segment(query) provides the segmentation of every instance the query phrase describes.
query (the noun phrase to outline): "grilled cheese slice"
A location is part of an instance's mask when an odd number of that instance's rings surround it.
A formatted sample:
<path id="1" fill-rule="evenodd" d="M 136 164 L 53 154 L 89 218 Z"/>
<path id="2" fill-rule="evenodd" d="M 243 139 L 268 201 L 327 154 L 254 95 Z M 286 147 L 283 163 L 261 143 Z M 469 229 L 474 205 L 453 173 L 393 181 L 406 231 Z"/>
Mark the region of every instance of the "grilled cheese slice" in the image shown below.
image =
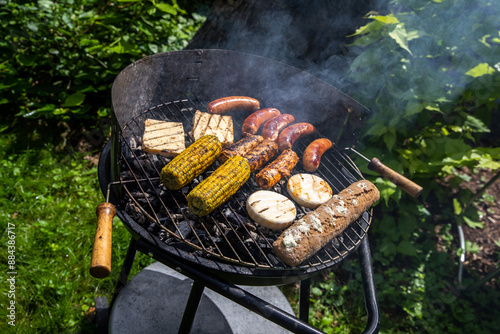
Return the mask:
<path id="1" fill-rule="evenodd" d="M 287 181 L 287 190 L 292 199 L 298 204 L 308 208 L 315 209 L 330 199 L 333 193 L 331 188 L 326 181 L 315 175 L 303 173 L 294 175 Z"/>
<path id="2" fill-rule="evenodd" d="M 184 130 L 181 122 L 169 122 L 151 119 L 147 119 L 144 121 L 143 148 L 144 151 L 152 154 L 157 154 L 168 157 L 172 157 L 176 156 L 185 150 L 185 143 Z"/>
<path id="3" fill-rule="evenodd" d="M 214 114 L 206 113 L 197 110 L 193 118 L 193 122 L 192 129 L 190 133 L 191 136 L 195 141 L 205 135 L 215 135 L 224 146 L 233 143 L 234 139 L 233 128 L 233 124 L 231 116 L 223 116 L 218 114 Z"/>
<path id="4" fill-rule="evenodd" d="M 292 224 L 296 216 L 296 208 L 292 201 L 286 197 L 275 192 L 265 190 L 261 190 L 255 192 L 248 197 L 246 204 L 246 208 L 249 215 L 255 222 L 269 229 L 276 230 L 284 229 Z"/>

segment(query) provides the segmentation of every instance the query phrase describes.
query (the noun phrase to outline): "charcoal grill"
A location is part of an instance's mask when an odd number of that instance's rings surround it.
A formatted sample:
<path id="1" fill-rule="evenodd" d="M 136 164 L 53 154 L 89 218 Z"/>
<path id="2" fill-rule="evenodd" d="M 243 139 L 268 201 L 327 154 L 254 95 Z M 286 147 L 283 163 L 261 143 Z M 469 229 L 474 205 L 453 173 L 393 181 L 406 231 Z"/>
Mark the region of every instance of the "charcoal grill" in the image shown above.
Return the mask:
<path id="1" fill-rule="evenodd" d="M 297 267 L 289 267 L 274 255 L 271 244 L 280 234 L 257 226 L 246 214 L 245 199 L 258 188 L 252 177 L 233 197 L 208 216 L 199 218 L 188 211 L 186 193 L 218 166 L 213 166 L 185 188 L 177 191 L 170 191 L 160 184 L 159 173 L 169 159 L 144 153 L 141 149 L 141 139 L 144 128 L 143 121 L 148 118 L 169 121 L 182 122 L 186 133 L 190 130 L 193 116 L 196 110 L 205 111 L 209 101 L 220 97 L 234 95 L 247 95 L 258 99 L 263 107 L 274 107 L 284 112 L 293 114 L 297 122 L 311 122 L 319 129 L 314 135 L 300 139 L 293 147 L 300 157 L 308 143 L 317 138 L 325 136 L 344 145 L 352 145 L 359 135 L 367 110 L 351 98 L 319 79 L 295 68 L 258 56 L 223 50 L 191 50 L 159 54 L 141 59 L 123 70 L 114 82 L 112 90 L 113 124 L 112 137 L 103 150 L 99 163 L 99 179 L 102 191 L 117 209 L 117 214 L 132 235 L 129 247 L 115 293 L 115 297 L 126 283 L 136 252 L 140 251 L 177 270 L 195 281 L 179 332 L 189 331 L 203 288 L 208 287 L 259 314 L 294 332 L 314 333 L 319 331 L 307 323 L 310 276 L 333 267 L 359 249 L 368 318 L 366 332 L 378 332 L 379 318 L 367 235 L 372 219 L 371 212 L 366 212 L 339 236 L 312 258 Z M 293 317 L 237 287 L 235 284 L 254 285 L 277 285 L 301 281 L 300 313 L 298 318 Z M 341 150 L 335 148 L 324 155 L 320 167 L 316 173 L 327 181 L 336 193 L 364 177 L 351 159 Z M 236 112 L 232 114 L 236 140 L 241 138 L 241 126 L 247 114 Z M 272 189 L 287 196 L 286 186 L 283 180 Z M 297 206 L 299 216 L 305 214 L 309 209 Z M 303 171 L 300 161 L 292 174 Z M 187 136 L 187 144 L 193 141 Z"/>

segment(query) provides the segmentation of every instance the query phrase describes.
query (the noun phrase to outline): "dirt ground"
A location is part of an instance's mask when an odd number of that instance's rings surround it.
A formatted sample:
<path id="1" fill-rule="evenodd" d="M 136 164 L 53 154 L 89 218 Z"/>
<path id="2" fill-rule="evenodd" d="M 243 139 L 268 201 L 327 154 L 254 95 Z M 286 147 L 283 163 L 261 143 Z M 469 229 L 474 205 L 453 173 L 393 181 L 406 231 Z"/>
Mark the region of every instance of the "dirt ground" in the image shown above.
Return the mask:
<path id="1" fill-rule="evenodd" d="M 476 207 L 480 212 L 481 221 L 484 225 L 484 228 L 471 228 L 466 224 L 462 224 L 465 239 L 477 244 L 479 249 L 476 253 L 467 252 L 464 264 L 464 275 L 473 275 L 477 274 L 480 278 L 484 277 L 498 268 L 500 261 L 500 247 L 496 245 L 500 240 L 500 178 L 493 182 L 484 193 L 488 195 L 479 198 L 476 202 Z M 471 179 L 466 182 L 462 182 L 461 189 L 467 189 L 475 193 L 479 191 L 486 183 L 492 179 L 495 175 L 491 170 L 484 170 L 474 173 L 467 169 L 462 169 L 460 173 L 468 175 Z M 500 290 L 500 277 L 496 277 L 486 283 L 490 286 Z M 458 246 L 458 234 L 456 229 L 453 229 L 452 233 Z"/>
<path id="2" fill-rule="evenodd" d="M 500 247 L 494 243 L 500 241 L 500 178 L 488 188 L 487 193 L 494 199 L 494 203 L 487 201 L 481 201 L 476 207 L 482 212 L 483 216 L 481 220 L 484 224 L 484 229 L 479 228 L 473 229 L 465 225 L 463 227 L 465 239 L 477 243 L 479 247 L 479 252 L 472 254 L 467 254 L 464 265 L 474 269 L 484 275 L 498 267 L 500 252 Z M 492 172 L 488 170 L 484 170 L 474 176 L 471 181 L 464 184 L 464 187 L 466 187 L 474 192 L 481 188 L 487 182 L 493 178 Z"/>

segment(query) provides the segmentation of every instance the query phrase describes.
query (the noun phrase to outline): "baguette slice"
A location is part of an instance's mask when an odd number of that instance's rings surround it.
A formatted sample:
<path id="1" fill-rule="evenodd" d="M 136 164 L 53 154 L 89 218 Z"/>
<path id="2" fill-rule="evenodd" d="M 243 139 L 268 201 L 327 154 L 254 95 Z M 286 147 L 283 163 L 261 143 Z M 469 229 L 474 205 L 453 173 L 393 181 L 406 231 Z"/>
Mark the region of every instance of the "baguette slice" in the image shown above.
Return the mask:
<path id="1" fill-rule="evenodd" d="M 144 122 L 144 130 L 142 142 L 144 151 L 153 154 L 157 154 L 168 157 L 174 157 L 181 153 L 185 148 L 184 130 L 181 122 L 169 122 L 151 119 L 146 119 Z"/>
<path id="2" fill-rule="evenodd" d="M 275 192 L 263 190 L 255 192 L 248 197 L 246 204 L 246 208 L 249 215 L 255 222 L 267 228 L 274 230 L 284 229 L 291 225 L 296 216 L 296 210 L 295 206 L 291 200 L 284 196 Z"/>
<path id="3" fill-rule="evenodd" d="M 311 174 L 302 173 L 292 176 L 287 183 L 287 190 L 292 199 L 298 204 L 308 208 L 315 209 L 330 199 L 333 193 L 331 188 L 325 180 L 315 175 Z"/>
<path id="4" fill-rule="evenodd" d="M 198 110 L 194 114 L 192 128 L 190 135 L 195 141 L 205 135 L 215 135 L 219 140 L 223 146 L 233 143 L 234 139 L 233 126 L 233 122 L 231 116 L 222 116 L 218 114 L 205 113 Z"/>
<path id="5" fill-rule="evenodd" d="M 273 248 L 278 257 L 290 266 L 295 267 L 311 257 L 345 230 L 349 224 L 355 221 L 379 199 L 380 193 L 373 183 L 363 180 L 354 183 L 333 197 L 314 211 L 310 212 L 300 219 L 295 221 L 290 227 L 283 232 L 273 244 Z"/>

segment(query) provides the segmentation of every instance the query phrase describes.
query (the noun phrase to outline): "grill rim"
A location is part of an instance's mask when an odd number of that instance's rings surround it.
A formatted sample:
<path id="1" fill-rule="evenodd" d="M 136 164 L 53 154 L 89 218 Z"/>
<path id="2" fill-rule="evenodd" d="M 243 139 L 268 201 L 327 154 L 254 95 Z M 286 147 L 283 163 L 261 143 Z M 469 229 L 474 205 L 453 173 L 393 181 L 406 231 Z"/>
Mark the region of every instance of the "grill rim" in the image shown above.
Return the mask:
<path id="1" fill-rule="evenodd" d="M 343 145 L 354 144 L 359 140 L 364 123 L 371 111 L 347 94 L 325 81 L 299 68 L 265 57 L 239 51 L 216 49 L 194 49 L 164 52 L 144 57 L 130 64 L 121 71 L 114 80 L 111 91 L 112 114 L 119 128 L 123 127 L 134 115 L 167 101 L 173 101 L 192 92 L 204 99 L 215 96 L 246 95 L 255 96 L 262 94 L 270 96 L 266 90 L 279 90 L 272 95 L 273 99 L 285 94 L 291 88 L 295 93 L 289 104 L 284 98 L 279 101 L 290 106 L 299 104 L 312 110 L 318 111 L 316 116 L 325 114 L 325 111 L 333 109 L 343 109 L 351 115 L 349 122 L 349 134 L 336 133 L 336 139 L 342 137 Z M 269 87 L 264 87 L 269 76 L 276 76 L 278 81 Z M 314 103 L 317 99 L 311 99 L 310 95 L 319 95 L 322 99 L 320 103 Z M 334 119 L 335 126 L 344 120 L 331 115 Z M 224 84 L 230 77 L 233 81 Z M 274 106 L 280 109 L 279 103 Z M 236 83 L 234 75 L 239 79 Z"/>
<path id="2" fill-rule="evenodd" d="M 364 233 L 356 242 L 349 240 L 354 245 L 350 247 L 343 246 L 348 249 L 342 253 L 335 249 L 338 254 L 335 259 L 320 263 L 308 264 L 293 268 L 287 267 L 280 267 L 276 268 L 271 265 L 267 267 L 258 266 L 250 263 L 250 265 L 238 262 L 232 263 L 226 263 L 220 259 L 215 259 L 194 255 L 181 249 L 166 244 L 159 239 L 157 235 L 151 234 L 141 225 L 136 222 L 127 214 L 122 206 L 118 205 L 117 215 L 125 222 L 129 231 L 134 235 L 138 234 L 148 242 L 152 249 L 159 246 L 165 251 L 181 259 L 185 259 L 195 265 L 199 265 L 212 270 L 228 272 L 235 272 L 239 275 L 264 276 L 267 282 L 270 277 L 278 276 L 282 278 L 284 272 L 290 272 L 299 277 L 310 275 L 314 273 L 334 266 L 341 262 L 356 250 L 364 237 L 367 235 L 372 219 L 372 209 L 369 213 L 365 213 L 368 217 L 364 217 L 367 226 L 364 227 L 358 224 Z M 363 178 L 361 173 L 349 156 L 345 154 L 340 154 L 350 166 L 355 168 L 358 174 L 355 178 Z M 143 116 L 142 112 L 131 121 L 137 122 L 136 117 Z M 161 106 L 155 106 L 145 111 L 146 112 Z M 269 272 L 274 273 L 279 273 L 282 275 L 269 275 Z M 196 104 L 188 99 L 183 99 L 195 105 Z M 164 104 L 174 103 L 177 101 L 169 101 Z M 138 228 L 145 233 L 137 233 Z M 345 168 L 344 163 L 340 163 L 342 167 Z M 357 234 L 355 230 L 352 231 Z M 250 270 L 242 269 L 245 268 Z"/>
<path id="3" fill-rule="evenodd" d="M 102 162 L 111 169 L 101 171 L 99 178 L 104 195 L 109 189 L 109 181 L 118 179 L 116 159 L 119 150 L 117 134 L 124 123 L 141 111 L 168 101 L 172 101 L 191 92 L 200 93 L 204 96 L 250 95 L 258 97 L 257 91 L 266 93 L 261 84 L 268 85 L 266 77 L 276 75 L 279 80 L 278 86 L 274 85 L 266 88 L 279 89 L 273 93 L 272 98 L 288 93 L 290 89 L 297 89 L 291 101 L 279 100 L 292 107 L 302 106 L 306 110 L 314 110 L 314 119 L 319 115 L 324 129 L 333 124 L 337 125 L 342 121 L 334 113 L 330 122 L 324 122 L 325 111 L 335 109 L 350 115 L 349 123 L 344 133 L 327 133 L 337 142 L 342 134 L 342 145 L 349 146 L 355 145 L 359 139 L 364 121 L 371 112 L 348 95 L 321 79 L 305 71 L 278 61 L 242 52 L 216 49 L 196 49 L 167 52 L 144 57 L 124 68 L 116 78 L 113 84 L 111 94 L 113 129 L 111 136 L 111 155 L 107 152 L 109 162 Z M 134 238 L 146 240 L 153 251 L 158 244 L 167 246 L 151 237 L 142 225 L 135 231 L 125 225 Z M 224 83 L 229 73 L 235 73 L 240 78 L 245 77 L 243 85 L 212 85 L 213 82 Z M 117 216 L 123 220 L 127 220 L 116 199 L 122 196 L 114 196 L 113 191 L 109 196 L 117 206 Z M 258 273 L 258 268 L 239 267 L 253 276 Z M 224 274 L 240 277 L 241 272 L 231 273 L 232 268 Z M 214 264 L 217 272 L 221 273 L 220 268 L 224 263 Z M 266 269 L 263 275 L 267 279 L 271 270 Z M 369 220 L 371 225 L 373 211 L 369 209 Z M 348 255 L 339 260 L 339 263 L 354 252 L 354 248 Z M 297 268 L 292 268 L 297 276 L 301 274 Z M 361 239 L 355 248 L 363 243 Z M 202 258 L 203 262 L 213 260 Z M 100 180 L 107 180 L 105 185 Z"/>

